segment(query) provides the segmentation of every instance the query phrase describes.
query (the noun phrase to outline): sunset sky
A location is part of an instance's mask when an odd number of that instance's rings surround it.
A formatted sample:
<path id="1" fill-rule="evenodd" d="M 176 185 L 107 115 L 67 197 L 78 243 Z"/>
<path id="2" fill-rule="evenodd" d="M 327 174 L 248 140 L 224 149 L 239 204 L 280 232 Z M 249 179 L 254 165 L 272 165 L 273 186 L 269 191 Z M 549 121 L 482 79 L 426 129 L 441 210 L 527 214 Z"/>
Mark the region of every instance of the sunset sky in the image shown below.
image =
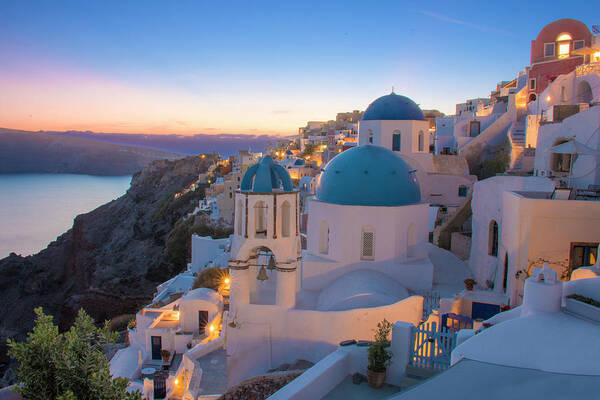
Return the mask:
<path id="1" fill-rule="evenodd" d="M 529 63 L 530 43 L 544 25 L 558 18 L 577 18 L 588 25 L 600 23 L 600 1 L 590 1 L 582 8 L 571 2 L 476 1 L 472 2 L 340 1 L 192 1 L 176 0 L 62 1 L 0 0 L 0 127 L 33 130 L 92 130 L 101 132 L 150 133 L 243 133 L 292 134 L 308 120 L 332 120 L 337 112 L 364 109 L 374 99 L 391 91 L 409 96 L 426 109 L 434 108 L 453 114 L 455 104 L 471 97 L 487 97 L 498 81 L 512 79 Z"/>

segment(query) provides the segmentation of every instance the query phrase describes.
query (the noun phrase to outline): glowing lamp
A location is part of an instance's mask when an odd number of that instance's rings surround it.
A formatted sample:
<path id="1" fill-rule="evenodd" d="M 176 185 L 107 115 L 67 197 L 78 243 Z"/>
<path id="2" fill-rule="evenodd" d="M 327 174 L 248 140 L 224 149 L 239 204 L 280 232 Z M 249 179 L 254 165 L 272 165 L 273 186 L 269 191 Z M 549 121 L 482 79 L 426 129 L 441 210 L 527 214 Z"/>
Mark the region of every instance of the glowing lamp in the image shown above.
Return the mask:
<path id="1" fill-rule="evenodd" d="M 230 283 L 230 279 L 229 278 L 225 278 L 224 282 L 225 284 L 229 284 Z"/>
<path id="2" fill-rule="evenodd" d="M 551 97 L 549 96 L 547 96 L 546 100 L 547 102 L 551 101 Z"/>
<path id="3" fill-rule="evenodd" d="M 209 326 L 209 331 L 212 332 L 214 331 L 214 326 L 212 325 Z"/>
<path id="4" fill-rule="evenodd" d="M 179 384 L 179 380 L 177 377 L 174 381 L 174 384 L 177 385 Z"/>

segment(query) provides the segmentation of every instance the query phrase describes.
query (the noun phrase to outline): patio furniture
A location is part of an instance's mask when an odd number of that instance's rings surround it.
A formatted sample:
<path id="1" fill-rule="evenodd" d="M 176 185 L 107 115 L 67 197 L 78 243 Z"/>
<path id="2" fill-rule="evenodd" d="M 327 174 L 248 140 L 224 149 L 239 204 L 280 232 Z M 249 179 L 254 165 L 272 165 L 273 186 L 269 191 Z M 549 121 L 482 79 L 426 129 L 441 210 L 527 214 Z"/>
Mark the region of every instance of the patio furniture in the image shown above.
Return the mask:
<path id="1" fill-rule="evenodd" d="M 565 188 L 555 188 L 551 196 L 551 199 L 562 200 L 569 200 L 571 196 L 572 190 L 573 189 Z"/>

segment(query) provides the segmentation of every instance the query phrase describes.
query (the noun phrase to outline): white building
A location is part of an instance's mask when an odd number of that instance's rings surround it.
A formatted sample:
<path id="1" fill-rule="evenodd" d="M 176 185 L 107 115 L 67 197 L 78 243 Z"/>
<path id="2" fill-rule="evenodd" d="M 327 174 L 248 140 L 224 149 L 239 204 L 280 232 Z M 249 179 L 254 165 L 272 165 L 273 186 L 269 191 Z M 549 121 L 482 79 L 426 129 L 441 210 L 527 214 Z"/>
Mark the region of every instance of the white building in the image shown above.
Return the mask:
<path id="1" fill-rule="evenodd" d="M 417 325 L 422 317 L 423 298 L 414 294 L 440 287 L 450 294 L 458 290 L 467 274 L 464 264 L 451 254 L 428 244 L 429 207 L 421 201 L 420 190 L 409 165 L 399 156 L 381 146 L 365 145 L 345 151 L 330 161 L 318 181 L 315 198 L 309 198 L 308 249 L 301 253 L 299 237 L 298 196 L 285 169 L 277 165 L 268 156 L 249 169 L 236 196 L 236 220 L 231 255 L 231 312 L 229 316 L 227 342 L 229 383 L 233 384 L 246 377 L 261 373 L 280 364 L 300 358 L 317 361 L 333 350 L 340 341 L 350 337 L 369 338 L 373 329 L 381 319 L 408 321 Z"/>

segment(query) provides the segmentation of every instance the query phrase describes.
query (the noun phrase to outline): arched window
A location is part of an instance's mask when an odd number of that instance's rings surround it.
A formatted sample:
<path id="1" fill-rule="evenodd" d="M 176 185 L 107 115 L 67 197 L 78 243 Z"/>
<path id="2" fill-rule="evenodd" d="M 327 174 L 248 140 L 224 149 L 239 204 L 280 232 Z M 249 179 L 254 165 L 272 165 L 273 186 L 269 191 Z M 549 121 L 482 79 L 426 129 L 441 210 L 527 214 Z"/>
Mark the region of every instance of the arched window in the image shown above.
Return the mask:
<path id="1" fill-rule="evenodd" d="M 264 201 L 257 201 L 254 206 L 255 230 L 255 237 L 266 237 L 267 233 L 267 207 Z"/>
<path id="2" fill-rule="evenodd" d="M 495 220 L 491 220 L 489 226 L 489 233 L 488 254 L 496 257 L 498 256 L 498 250 L 499 242 L 498 244 L 499 234 L 498 225 Z"/>
<path id="3" fill-rule="evenodd" d="M 236 217 L 237 219 L 237 234 L 239 235 L 243 235 L 243 222 L 244 212 L 243 203 L 241 199 L 238 202 Z"/>
<path id="4" fill-rule="evenodd" d="M 566 58 L 570 56 L 571 42 L 572 38 L 570 34 L 566 33 L 562 33 L 564 34 L 559 35 L 556 41 L 558 42 L 558 58 Z"/>
<path id="5" fill-rule="evenodd" d="M 418 150 L 419 152 L 423 152 L 425 147 L 424 142 L 425 140 L 423 131 L 420 131 L 418 135 Z"/>
<path id="6" fill-rule="evenodd" d="M 368 143 L 371 144 L 372 144 L 374 139 L 373 138 L 374 134 L 373 136 L 373 132 L 370 128 L 368 131 Z"/>
<path id="7" fill-rule="evenodd" d="M 281 207 L 282 235 L 284 237 L 289 237 L 290 235 L 290 223 L 291 219 L 290 212 L 290 204 L 288 201 L 284 201 Z"/>
<path id="8" fill-rule="evenodd" d="M 416 226 L 414 223 L 410 223 L 410 224 L 407 231 L 407 256 L 412 258 L 415 254 L 414 248 L 416 244 Z"/>
<path id="9" fill-rule="evenodd" d="M 374 260 L 375 233 L 374 229 L 370 226 L 362 227 L 361 242 L 361 260 Z"/>
<path id="10" fill-rule="evenodd" d="M 323 220 L 320 224 L 319 231 L 319 253 L 324 254 L 328 254 L 329 250 L 329 229 L 328 224 L 327 222 Z"/>
<path id="11" fill-rule="evenodd" d="M 392 140 L 393 138 L 392 145 L 392 150 L 400 152 L 401 150 L 401 133 L 399 130 L 395 130 L 393 133 Z"/>

